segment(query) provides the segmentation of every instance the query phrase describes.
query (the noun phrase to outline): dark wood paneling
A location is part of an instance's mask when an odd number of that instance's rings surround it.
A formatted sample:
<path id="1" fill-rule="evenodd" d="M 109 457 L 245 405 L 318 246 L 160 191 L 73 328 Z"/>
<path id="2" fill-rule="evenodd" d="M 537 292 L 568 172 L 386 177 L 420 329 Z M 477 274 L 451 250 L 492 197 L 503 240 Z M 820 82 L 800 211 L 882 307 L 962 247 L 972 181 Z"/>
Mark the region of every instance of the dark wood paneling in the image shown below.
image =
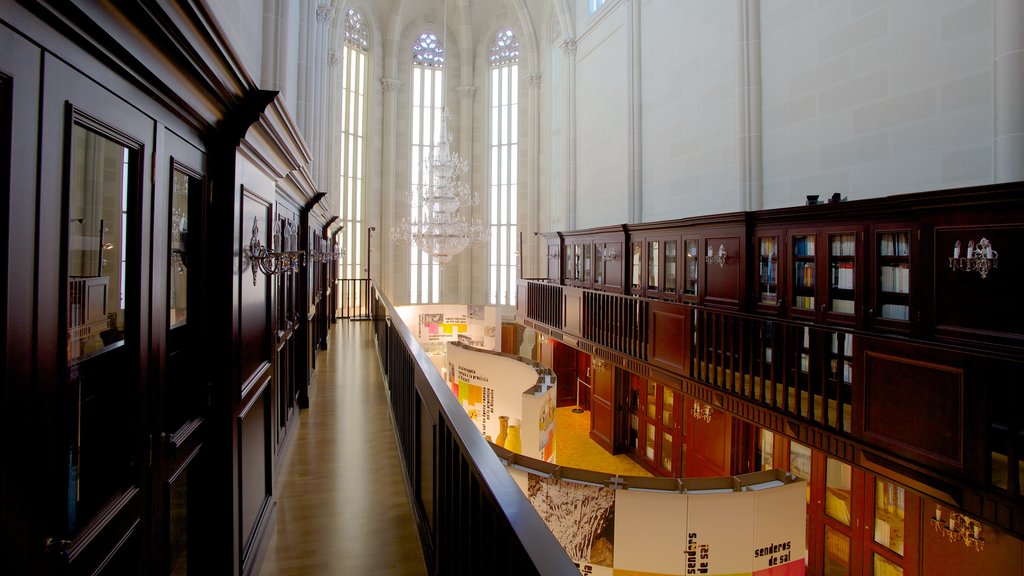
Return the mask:
<path id="1" fill-rule="evenodd" d="M 678 305 L 655 302 L 650 302 L 651 333 L 649 342 L 650 352 L 649 360 L 651 364 L 668 369 L 678 374 L 690 376 L 690 366 L 687 360 L 690 356 L 689 351 L 691 340 L 689 336 L 692 332 L 690 308 Z"/>
<path id="2" fill-rule="evenodd" d="M 864 435 L 910 457 L 925 458 L 958 467 L 963 467 L 964 425 L 964 372 L 959 368 L 910 359 L 874 352 L 867 352 L 864 359 L 865 397 Z"/>
<path id="3" fill-rule="evenodd" d="M 591 413 L 591 426 L 590 437 L 608 452 L 614 453 L 615 402 L 614 391 L 614 369 L 603 361 L 592 365 L 592 392 L 590 405 Z"/>
<path id="4" fill-rule="evenodd" d="M 730 476 L 731 417 L 719 410 L 713 412 L 711 422 L 698 420 L 690 416 L 694 401 L 688 398 L 684 406 L 686 435 L 685 470 L 687 477 L 699 477 Z"/>
<path id="5" fill-rule="evenodd" d="M 935 263 L 933 284 L 935 293 L 933 315 L 938 335 L 950 338 L 983 341 L 1008 341 L 1019 346 L 1024 344 L 1024 305 L 1020 305 L 1020 272 L 1024 264 L 1024 224 L 1010 225 L 969 227 L 939 227 L 935 229 L 934 256 Z M 949 264 L 957 240 L 961 245 L 960 257 L 966 257 L 969 241 L 977 245 L 982 238 L 987 238 L 998 257 L 998 267 L 992 268 L 983 279 L 978 271 L 954 271 Z M 1017 303 L 1011 306 L 998 306 L 998 313 L 993 313 L 993 303 Z"/>
<path id="6" fill-rule="evenodd" d="M 709 248 L 713 257 L 717 257 L 720 247 L 725 249 L 728 255 L 723 266 L 716 263 L 705 263 L 703 267 L 705 272 L 704 303 L 710 306 L 724 306 L 732 308 L 739 308 L 744 294 L 743 280 L 744 276 L 743 271 L 745 239 L 738 231 L 736 234 L 710 235 L 704 238 L 702 251 L 699 255 L 702 260 L 706 259 Z"/>
<path id="7" fill-rule="evenodd" d="M 252 547 L 261 530 L 265 528 L 265 514 L 272 492 L 271 456 L 272 446 L 272 436 L 270 432 L 270 375 L 267 371 L 261 378 L 261 382 L 256 387 L 250 403 L 244 407 L 238 418 L 239 490 L 240 549 L 242 552 L 241 565 L 251 562 Z"/>
<path id="8" fill-rule="evenodd" d="M 270 300 L 270 279 L 261 272 L 255 271 L 248 255 L 249 244 L 254 235 L 254 221 L 257 227 L 256 238 L 266 247 L 271 247 L 272 227 L 271 204 L 243 185 L 241 189 L 240 226 L 237 251 L 238 264 L 237 269 L 241 271 L 239 295 L 240 301 L 238 335 L 240 340 L 241 372 L 244 378 L 256 372 L 257 368 L 270 359 L 270 332 L 272 328 Z"/>
<path id="9" fill-rule="evenodd" d="M 583 296 L 583 290 L 577 288 L 565 286 L 563 291 L 564 299 L 564 324 L 563 328 L 566 332 L 575 336 L 582 336 Z"/>

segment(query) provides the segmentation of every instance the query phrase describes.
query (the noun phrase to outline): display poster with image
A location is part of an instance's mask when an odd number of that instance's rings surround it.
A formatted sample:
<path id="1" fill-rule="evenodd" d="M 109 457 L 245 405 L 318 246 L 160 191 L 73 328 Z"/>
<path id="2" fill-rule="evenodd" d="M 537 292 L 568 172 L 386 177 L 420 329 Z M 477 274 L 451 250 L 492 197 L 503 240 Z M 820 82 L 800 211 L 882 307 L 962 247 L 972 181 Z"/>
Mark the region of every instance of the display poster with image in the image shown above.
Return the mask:
<path id="1" fill-rule="evenodd" d="M 803 512 L 806 508 L 805 493 L 806 482 L 802 481 L 757 491 L 754 506 L 754 531 L 753 548 L 751 552 L 754 576 L 803 576 L 805 572 L 806 541 L 806 529 Z"/>
<path id="2" fill-rule="evenodd" d="M 443 354 L 446 342 L 457 341 L 475 347 L 490 350 L 500 349 L 500 316 L 494 306 L 448 304 L 422 304 L 402 306 L 396 308 L 403 322 L 410 330 L 428 354 Z"/>
<path id="3" fill-rule="evenodd" d="M 528 473 L 528 484 L 527 497 L 583 575 L 604 576 L 613 576 L 618 573 L 613 570 L 615 545 L 615 490 L 611 488 L 594 486 Z"/>
<path id="4" fill-rule="evenodd" d="M 714 576 L 750 575 L 752 566 L 750 553 L 754 540 L 754 513 L 756 493 L 751 491 L 743 492 L 728 491 L 723 493 L 689 494 L 684 550 L 685 570 L 682 574 L 696 574 Z"/>
<path id="5" fill-rule="evenodd" d="M 522 406 L 523 406 L 522 449 L 521 453 L 526 456 L 554 464 L 556 457 L 555 424 L 556 389 L 555 384 L 539 384 L 529 389 L 523 393 Z M 549 376 L 550 382 L 554 382 L 554 377 Z"/>
<path id="6" fill-rule="evenodd" d="M 502 416 L 508 418 L 505 422 L 506 436 L 511 432 L 513 436 L 518 436 L 521 446 L 523 441 L 522 429 L 524 392 L 536 385 L 538 380 L 537 368 L 516 357 L 482 351 L 456 343 L 448 343 L 446 351 L 448 366 L 447 373 L 449 385 L 461 404 L 483 435 L 490 437 L 491 441 L 506 447 L 501 439 L 502 427 Z M 513 421 L 520 422 L 519 427 L 511 431 L 507 430 Z"/>

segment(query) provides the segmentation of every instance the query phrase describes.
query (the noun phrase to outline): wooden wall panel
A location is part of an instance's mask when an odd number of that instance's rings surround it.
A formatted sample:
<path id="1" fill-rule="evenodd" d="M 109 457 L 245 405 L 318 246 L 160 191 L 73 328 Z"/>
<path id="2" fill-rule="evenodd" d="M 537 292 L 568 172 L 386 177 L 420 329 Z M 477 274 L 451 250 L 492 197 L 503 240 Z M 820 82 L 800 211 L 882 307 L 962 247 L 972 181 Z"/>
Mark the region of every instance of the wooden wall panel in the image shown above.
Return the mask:
<path id="1" fill-rule="evenodd" d="M 272 232 L 272 223 L 271 204 L 243 185 L 241 191 L 241 210 L 240 234 L 238 238 L 238 268 L 241 272 L 239 295 L 240 301 L 238 335 L 240 340 L 241 374 L 243 379 L 255 373 L 262 363 L 270 361 L 271 355 L 271 343 L 270 332 L 272 325 L 270 302 L 270 279 L 260 271 L 253 272 L 253 265 L 248 256 L 249 241 L 253 236 L 253 227 L 254 221 L 258 228 L 257 236 L 260 242 L 269 249 Z"/>
<path id="2" fill-rule="evenodd" d="M 656 302 L 651 301 L 650 306 L 651 323 L 649 345 L 649 360 L 651 364 L 667 369 L 675 373 L 690 376 L 690 371 L 688 359 L 690 354 L 691 317 L 689 313 L 690 308 L 682 306 Z"/>
<path id="3" fill-rule="evenodd" d="M 582 336 L 583 298 L 583 289 L 566 286 L 563 290 L 564 306 L 564 322 L 563 329 L 568 333 L 578 337 Z"/>
<path id="4" fill-rule="evenodd" d="M 992 341 L 994 337 L 1008 340 L 1018 346 L 1024 344 L 1024 306 L 1001 306 L 995 314 L 992 308 L 994 302 L 1019 302 L 1020 279 L 1019 255 L 1024 253 L 1024 223 L 994 226 L 964 227 L 936 227 L 935 232 L 934 252 L 935 262 L 934 277 L 931 283 L 934 288 L 934 307 L 932 311 L 938 335 L 959 339 Z M 985 237 L 999 258 L 998 267 L 992 268 L 983 279 L 978 271 L 955 271 L 949 267 L 957 240 L 961 243 L 961 257 L 966 257 L 969 242 L 976 244 Z"/>
<path id="5" fill-rule="evenodd" d="M 738 308 L 743 300 L 744 290 L 743 282 L 744 278 L 743 270 L 745 238 L 740 231 L 735 234 L 711 235 L 705 238 L 699 257 L 702 261 L 707 257 L 709 248 L 713 256 L 717 256 L 720 247 L 725 249 L 728 255 L 724 265 L 713 263 L 705 263 L 703 267 L 705 272 L 704 303 L 713 306 L 723 306 L 733 308 Z"/>
<path id="6" fill-rule="evenodd" d="M 688 398 L 684 406 L 686 435 L 685 470 L 685 477 L 699 477 L 730 476 L 731 418 L 723 411 L 715 411 L 710 422 L 695 419 L 689 415 L 693 406 L 693 400 Z"/>
<path id="7" fill-rule="evenodd" d="M 963 467 L 964 425 L 964 372 L 959 368 L 869 351 L 865 353 L 864 390 L 865 401 L 864 430 L 865 436 L 909 457 L 919 459 L 923 457 L 947 465 Z"/>
<path id="8" fill-rule="evenodd" d="M 272 439 L 270 423 L 270 371 L 258 377 L 259 383 L 254 389 L 250 402 L 243 408 L 238 417 L 238 442 L 240 491 L 239 495 L 242 565 L 251 562 L 252 547 L 260 532 L 259 528 L 266 526 L 264 515 L 272 494 L 272 482 L 271 461 Z"/>

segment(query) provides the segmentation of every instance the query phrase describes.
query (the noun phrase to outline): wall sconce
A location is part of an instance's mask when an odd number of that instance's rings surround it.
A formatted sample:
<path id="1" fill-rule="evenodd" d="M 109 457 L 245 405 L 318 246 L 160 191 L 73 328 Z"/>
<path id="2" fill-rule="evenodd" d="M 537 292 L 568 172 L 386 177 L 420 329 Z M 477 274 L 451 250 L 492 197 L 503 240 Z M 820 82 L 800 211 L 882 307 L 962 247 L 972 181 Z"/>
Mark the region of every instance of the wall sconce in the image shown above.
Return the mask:
<path id="1" fill-rule="evenodd" d="M 706 264 L 718 264 L 723 269 L 728 257 L 728 254 L 723 244 L 720 244 L 716 255 L 713 251 L 713 247 L 709 246 L 707 249 Z"/>
<path id="2" fill-rule="evenodd" d="M 618 260 L 618 255 L 614 248 L 608 248 L 603 250 L 601 256 L 601 262 L 612 262 Z"/>
<path id="3" fill-rule="evenodd" d="M 981 535 L 981 526 L 979 522 L 957 512 L 949 511 L 947 521 L 943 523 L 941 507 L 936 505 L 934 517 L 929 520 L 936 531 L 943 533 L 950 542 L 959 542 L 968 547 L 972 547 L 977 551 L 981 551 L 984 547 L 984 540 Z"/>
<path id="4" fill-rule="evenodd" d="M 961 243 L 958 239 L 954 246 L 953 257 L 949 258 L 949 267 L 955 271 L 977 271 L 982 279 L 986 278 L 990 270 L 998 267 L 998 253 L 992 247 L 989 241 L 984 237 L 975 245 L 974 241 L 969 241 L 965 258 L 961 256 Z"/>
<path id="5" fill-rule="evenodd" d="M 706 423 L 710 423 L 713 413 L 713 407 L 709 404 L 704 404 L 695 400 L 691 413 L 693 417 Z"/>
<path id="6" fill-rule="evenodd" d="M 254 221 L 252 229 L 252 234 L 249 245 L 249 257 L 252 265 L 253 285 L 256 286 L 257 270 L 268 276 L 297 271 L 301 263 L 303 250 L 294 250 L 275 252 L 267 249 L 259 239 L 258 217 L 254 217 Z M 289 247 L 294 247 L 297 243 L 297 236 L 295 228 L 291 221 L 287 221 L 282 243 Z"/>
<path id="7" fill-rule="evenodd" d="M 311 250 L 309 256 L 310 261 L 318 263 L 325 263 L 336 260 L 340 258 L 344 258 L 346 253 L 344 249 L 342 249 L 338 252 L 323 252 L 315 250 Z"/>
<path id="8" fill-rule="evenodd" d="M 594 357 L 591 364 L 595 370 L 603 371 L 606 365 L 604 360 L 600 358 Z"/>
<path id="9" fill-rule="evenodd" d="M 172 268 L 176 270 L 179 274 L 183 274 L 187 266 L 187 256 L 184 250 L 175 248 L 171 250 L 170 260 Z"/>

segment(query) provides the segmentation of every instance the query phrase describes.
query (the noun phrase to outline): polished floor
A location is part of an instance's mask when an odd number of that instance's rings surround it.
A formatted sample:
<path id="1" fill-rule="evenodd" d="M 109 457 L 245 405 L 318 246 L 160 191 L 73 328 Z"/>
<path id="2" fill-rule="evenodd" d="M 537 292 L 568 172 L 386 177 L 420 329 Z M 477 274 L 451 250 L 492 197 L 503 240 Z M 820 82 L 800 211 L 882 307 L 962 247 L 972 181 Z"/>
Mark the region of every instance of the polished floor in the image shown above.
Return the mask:
<path id="1" fill-rule="evenodd" d="M 276 487 L 276 523 L 267 543 L 259 576 L 413 576 L 427 574 L 401 467 L 396 441 L 369 322 L 338 321 L 330 331 L 328 349 L 318 355 L 315 381 L 310 390 L 310 408 L 299 413 Z"/>
<path id="2" fill-rule="evenodd" d="M 263 551 L 259 576 L 318 576 L 322 575 L 397 576 L 427 574 L 404 481 L 394 432 L 369 322 L 339 320 L 331 329 L 327 349 L 319 354 L 315 379 L 310 389 L 310 408 L 299 411 L 275 488 L 276 520 Z M 622 475 L 650 476 L 645 470 L 625 455 L 610 455 L 589 439 L 590 413 L 574 414 L 571 407 L 556 409 L 556 450 L 559 464 Z"/>

